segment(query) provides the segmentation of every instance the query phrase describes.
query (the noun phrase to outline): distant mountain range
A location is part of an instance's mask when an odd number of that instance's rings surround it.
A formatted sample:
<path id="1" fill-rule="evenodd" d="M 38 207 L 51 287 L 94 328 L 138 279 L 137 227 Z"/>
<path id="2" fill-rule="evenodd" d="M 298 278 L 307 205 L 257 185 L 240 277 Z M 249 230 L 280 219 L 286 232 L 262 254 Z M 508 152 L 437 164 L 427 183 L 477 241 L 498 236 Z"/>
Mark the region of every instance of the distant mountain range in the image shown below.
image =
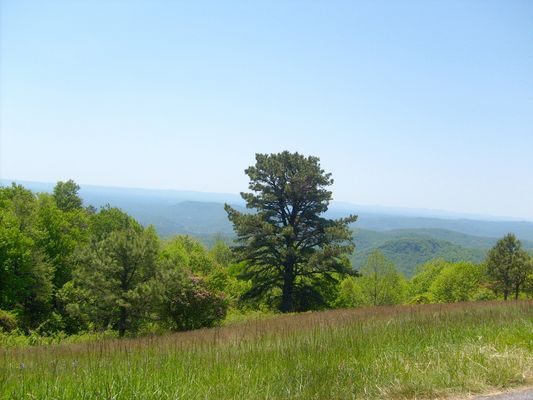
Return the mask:
<path id="1" fill-rule="evenodd" d="M 352 258 L 353 265 L 357 268 L 361 268 L 368 256 L 373 250 L 378 249 L 396 264 L 399 270 L 407 276 L 411 276 L 416 266 L 435 258 L 440 258 L 450 261 L 458 261 L 463 260 L 477 263 L 483 261 L 489 248 L 493 246 L 497 239 L 493 238 L 479 237 L 442 229 L 402 229 L 387 231 L 375 231 L 363 229 L 354 229 L 354 235 L 356 250 Z M 533 242 L 525 241 L 524 244 L 533 250 Z"/>
<path id="2" fill-rule="evenodd" d="M 450 261 L 465 260 L 480 262 L 485 258 L 487 249 L 494 245 L 497 239 L 510 232 L 514 233 L 520 238 L 527 249 L 533 252 L 533 222 L 472 216 L 468 218 L 454 214 L 436 211 L 420 210 L 420 216 L 413 210 L 391 209 L 383 207 L 368 207 L 332 202 L 328 216 L 334 218 L 353 213 L 359 215 L 358 221 L 353 225 L 356 248 L 353 260 L 356 267 L 361 267 L 371 250 L 378 249 L 395 262 L 401 271 L 410 276 L 417 265 L 434 258 L 443 258 Z M 230 239 L 233 235 L 232 227 L 223 208 L 224 203 L 229 203 L 242 210 L 246 210 L 239 195 L 166 190 L 136 189 L 92 186 L 82 186 L 80 194 L 85 204 L 100 207 L 108 204 L 119 207 L 133 216 L 145 225 L 153 224 L 161 236 L 166 237 L 177 234 L 186 234 L 197 236 L 209 245 L 217 235 Z M 38 192 L 50 192 L 55 184 L 47 183 L 16 181 L 26 187 Z M 10 180 L 0 180 L 1 185 L 10 185 Z"/>

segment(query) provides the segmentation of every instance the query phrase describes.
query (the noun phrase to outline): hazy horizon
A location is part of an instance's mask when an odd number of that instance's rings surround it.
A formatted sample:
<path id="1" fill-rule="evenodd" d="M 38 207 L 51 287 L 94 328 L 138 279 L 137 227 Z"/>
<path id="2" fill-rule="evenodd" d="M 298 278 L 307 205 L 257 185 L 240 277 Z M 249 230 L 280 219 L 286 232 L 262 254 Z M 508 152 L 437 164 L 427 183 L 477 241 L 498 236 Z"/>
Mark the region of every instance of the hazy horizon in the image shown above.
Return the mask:
<path id="1" fill-rule="evenodd" d="M 253 163 L 255 154 L 289 150 L 320 157 L 323 168 L 334 176 L 334 200 L 360 205 L 431 210 L 533 221 L 533 52 L 533 3 L 527 1 L 375 2 L 246 3 L 139 1 L 126 2 L 8 1 L 0 1 L 0 178 L 50 183 L 71 178 L 82 185 L 194 191 L 235 194 L 248 189 L 244 169 Z"/>
<path id="2" fill-rule="evenodd" d="M 387 206 L 379 204 L 363 204 L 338 200 L 334 197 L 331 204 L 337 209 L 343 209 L 355 211 L 360 207 L 360 212 L 411 217 L 446 219 L 467 219 L 485 221 L 509 221 L 533 223 L 533 219 L 524 218 L 501 215 L 497 215 L 466 213 L 440 209 Z M 155 188 L 120 186 L 112 186 L 93 184 L 77 183 L 80 187 L 81 194 L 88 189 L 93 189 L 116 190 L 124 192 L 133 191 L 138 191 L 147 192 L 151 194 L 158 193 L 190 194 L 205 195 L 206 198 L 197 198 L 193 196 L 190 199 L 186 198 L 180 201 L 185 201 L 228 202 L 234 204 L 243 202 L 239 192 L 216 192 L 169 188 Z M 33 190 L 43 186 L 47 186 L 47 191 L 51 191 L 57 181 L 53 182 L 31 181 L 15 179 L 9 179 L 2 177 L 0 179 L 0 186 L 15 183 L 26 185 Z M 211 195 L 215 196 L 215 199 L 211 199 Z"/>

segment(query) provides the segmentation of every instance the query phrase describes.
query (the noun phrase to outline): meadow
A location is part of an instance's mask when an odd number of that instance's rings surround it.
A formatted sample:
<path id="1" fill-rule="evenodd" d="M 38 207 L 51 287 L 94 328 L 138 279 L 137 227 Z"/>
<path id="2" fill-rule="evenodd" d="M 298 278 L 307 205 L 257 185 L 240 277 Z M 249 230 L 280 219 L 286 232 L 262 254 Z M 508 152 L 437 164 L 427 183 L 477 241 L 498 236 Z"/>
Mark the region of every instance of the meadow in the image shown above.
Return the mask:
<path id="1" fill-rule="evenodd" d="M 251 320 L 217 328 L 130 339 L 107 339 L 85 343 L 6 348 L 0 349 L 0 397 L 7 399 L 357 399 L 410 399 L 460 397 L 464 395 L 531 384 L 533 377 L 533 301 L 488 302 L 435 305 L 397 306 L 341 310 L 285 315 L 259 320 Z"/>

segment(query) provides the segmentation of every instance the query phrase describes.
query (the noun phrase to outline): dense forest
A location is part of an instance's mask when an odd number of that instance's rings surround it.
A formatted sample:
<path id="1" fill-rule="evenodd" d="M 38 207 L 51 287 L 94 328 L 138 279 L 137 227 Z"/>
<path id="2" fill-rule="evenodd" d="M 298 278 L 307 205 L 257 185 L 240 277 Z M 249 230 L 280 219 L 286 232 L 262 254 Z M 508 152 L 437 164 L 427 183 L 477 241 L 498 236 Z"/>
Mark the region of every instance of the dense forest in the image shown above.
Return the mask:
<path id="1" fill-rule="evenodd" d="M 208 247 L 196 238 L 184 234 L 160 239 L 153 226 L 144 226 L 120 209 L 109 205 L 98 208 L 84 204 L 79 195 L 79 187 L 74 181 L 58 182 L 52 193 L 37 193 L 17 184 L 0 187 L 0 333 L 2 337 L 72 335 L 100 332 L 123 336 L 214 326 L 249 313 L 292 312 L 343 307 L 375 306 L 408 303 L 436 303 L 529 297 L 533 295 L 533 261 L 514 234 L 505 235 L 479 263 L 462 260 L 463 253 L 458 252 L 456 261 L 433 260 L 420 264 L 415 257 L 404 261 L 417 271 L 409 280 L 387 256 L 387 243 L 376 250 L 365 249 L 365 261 L 357 268 L 349 261 L 353 251 L 352 231 L 347 227 L 357 220 L 356 215 L 333 220 L 319 217 L 326 209 L 331 193 L 323 188 L 330 184 L 329 175 L 320 170 L 317 159 L 282 153 L 275 156 L 258 157 L 258 163 L 247 170 L 251 180 L 252 193 L 244 195 L 253 213 L 227 206 L 228 215 L 235 227 L 237 238 L 235 242 L 219 237 Z M 282 196 L 295 196 L 278 216 L 276 208 L 280 198 L 275 190 L 264 183 L 273 175 L 287 176 L 286 170 L 296 170 L 295 176 L 283 184 L 290 190 Z M 290 185 L 307 185 L 306 197 Z M 420 239 L 420 252 L 435 243 Z M 300 176 L 312 177 L 318 182 L 315 188 Z M 281 255 L 280 248 L 298 249 Z"/>

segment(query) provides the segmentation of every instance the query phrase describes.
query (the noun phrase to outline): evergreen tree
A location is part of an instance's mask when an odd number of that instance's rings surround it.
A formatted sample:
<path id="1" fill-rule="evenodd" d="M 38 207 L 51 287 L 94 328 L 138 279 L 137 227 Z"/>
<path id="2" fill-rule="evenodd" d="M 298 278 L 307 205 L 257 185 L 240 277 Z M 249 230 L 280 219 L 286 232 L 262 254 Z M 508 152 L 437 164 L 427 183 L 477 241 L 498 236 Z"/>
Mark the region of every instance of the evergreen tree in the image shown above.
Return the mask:
<path id="1" fill-rule="evenodd" d="M 120 336 L 131 330 L 142 321 L 147 306 L 146 285 L 155 276 L 158 247 L 157 236 L 154 229 L 130 228 L 112 232 L 106 238 L 95 244 L 88 247 L 80 261 L 80 267 L 76 275 L 76 282 L 86 295 L 85 303 L 94 322 L 104 328 L 112 327 L 118 330 Z"/>
<path id="2" fill-rule="evenodd" d="M 241 277 L 252 281 L 252 287 L 245 295 L 256 298 L 281 290 L 281 301 L 278 308 L 283 312 L 289 312 L 325 303 L 322 287 L 329 282 L 336 282 L 339 276 L 354 273 L 347 257 L 354 249 L 349 224 L 356 221 L 357 215 L 335 220 L 325 218 L 323 214 L 327 211 L 333 193 L 326 188 L 332 184 L 331 174 L 324 172 L 317 157 L 309 157 L 286 151 L 276 154 L 256 154 L 256 164 L 245 170 L 250 179 L 249 188 L 252 192 L 241 194 L 251 212 L 240 212 L 226 204 L 225 208 L 237 234 L 238 245 L 235 249 L 239 261 L 244 261 Z"/>
<path id="3" fill-rule="evenodd" d="M 524 285 L 531 270 L 530 256 L 522 248 L 521 243 L 514 234 L 509 233 L 497 242 L 495 246 L 490 250 L 487 259 L 487 265 L 488 273 L 493 281 L 493 286 L 496 291 L 503 293 L 504 299 L 507 300 L 510 294 L 514 293 L 515 299 L 517 299 L 521 290 Z"/>
<path id="4" fill-rule="evenodd" d="M 73 180 L 69 180 L 65 182 L 60 181 L 55 185 L 53 192 L 53 196 L 59 209 L 63 211 L 70 211 L 82 208 L 82 199 L 79 197 L 78 192 L 80 188 Z"/>

